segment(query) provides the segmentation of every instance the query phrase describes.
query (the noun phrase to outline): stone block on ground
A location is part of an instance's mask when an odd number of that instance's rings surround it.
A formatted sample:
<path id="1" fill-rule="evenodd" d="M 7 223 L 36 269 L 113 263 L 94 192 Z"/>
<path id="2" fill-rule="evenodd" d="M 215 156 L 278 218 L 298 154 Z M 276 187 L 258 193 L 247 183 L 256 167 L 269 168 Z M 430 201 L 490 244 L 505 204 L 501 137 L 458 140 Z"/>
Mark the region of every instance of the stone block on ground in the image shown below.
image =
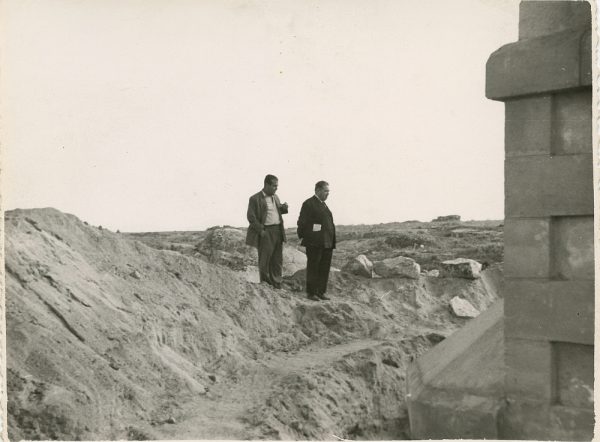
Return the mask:
<path id="1" fill-rule="evenodd" d="M 287 246 L 284 242 L 283 249 L 283 270 L 282 272 L 283 276 L 292 276 L 299 270 L 306 268 L 307 259 L 305 254 L 298 250 L 290 246 Z"/>
<path id="2" fill-rule="evenodd" d="M 466 318 L 473 318 L 477 317 L 480 313 L 470 302 L 462 298 L 456 296 L 450 300 L 450 304 L 452 311 L 457 317 Z"/>
<path id="3" fill-rule="evenodd" d="M 481 264 L 474 260 L 463 258 L 459 258 L 442 262 L 442 270 L 440 276 L 447 277 L 456 277 L 470 279 L 477 279 L 481 277 Z"/>
<path id="4" fill-rule="evenodd" d="M 260 281 L 260 276 L 258 266 L 247 266 L 245 271 L 244 272 L 245 277 L 246 281 L 254 283 L 259 283 Z"/>
<path id="5" fill-rule="evenodd" d="M 398 257 L 390 258 L 375 262 L 373 266 L 374 272 L 383 277 L 402 277 L 414 279 L 418 279 L 420 275 L 420 265 L 410 258 L 399 256 Z"/>
<path id="6" fill-rule="evenodd" d="M 368 278 L 372 278 L 373 267 L 373 263 L 364 255 L 358 255 L 357 257 L 351 258 L 343 268 L 344 271 L 355 275 L 362 276 Z"/>

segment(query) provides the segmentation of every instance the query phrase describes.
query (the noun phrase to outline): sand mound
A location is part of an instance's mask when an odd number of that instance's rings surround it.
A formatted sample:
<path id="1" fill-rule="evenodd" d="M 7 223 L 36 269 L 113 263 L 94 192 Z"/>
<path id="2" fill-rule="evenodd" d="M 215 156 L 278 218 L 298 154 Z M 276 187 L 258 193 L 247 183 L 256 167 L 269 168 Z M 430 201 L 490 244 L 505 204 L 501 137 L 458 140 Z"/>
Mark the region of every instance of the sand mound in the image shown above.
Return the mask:
<path id="1" fill-rule="evenodd" d="M 78 439 L 231 438 L 263 437 L 331 438 L 331 432 L 340 437 L 372 437 L 376 434 L 395 434 L 396 438 L 406 435 L 403 375 L 406 361 L 435 342 L 427 336 L 445 336 L 465 322 L 452 316 L 446 304 L 451 297 L 460 294 L 482 310 L 497 297 L 480 281 L 446 279 L 445 284 L 436 278 L 368 280 L 339 272 L 332 274 L 330 302 L 309 302 L 300 291 L 279 290 L 246 281 L 244 273 L 172 251 L 153 249 L 129 237 L 87 225 L 75 217 L 53 209 L 15 210 L 6 213 L 6 292 L 9 435 L 11 439 Z M 301 275 L 289 279 L 290 288 L 301 289 Z"/>
<path id="2" fill-rule="evenodd" d="M 207 230 L 205 237 L 195 246 L 195 250 L 209 262 L 225 266 L 233 270 L 245 272 L 247 280 L 251 282 L 259 282 L 258 259 L 257 249 L 246 245 L 245 242 L 246 232 L 238 228 L 216 226 Z M 306 255 L 287 243 L 283 243 L 283 276 L 291 276 L 297 271 L 306 267 Z"/>

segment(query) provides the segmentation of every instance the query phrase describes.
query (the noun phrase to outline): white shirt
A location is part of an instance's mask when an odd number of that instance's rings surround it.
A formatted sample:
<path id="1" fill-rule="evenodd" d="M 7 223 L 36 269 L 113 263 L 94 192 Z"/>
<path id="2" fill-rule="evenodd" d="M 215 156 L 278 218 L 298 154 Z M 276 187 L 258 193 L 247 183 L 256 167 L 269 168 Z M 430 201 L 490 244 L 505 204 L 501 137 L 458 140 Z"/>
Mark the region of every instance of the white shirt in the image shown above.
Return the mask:
<path id="1" fill-rule="evenodd" d="M 278 213 L 275 201 L 274 196 L 268 196 L 263 192 L 262 192 L 266 202 L 267 206 L 267 214 L 265 222 L 265 225 L 275 225 L 280 224 L 279 213 Z"/>

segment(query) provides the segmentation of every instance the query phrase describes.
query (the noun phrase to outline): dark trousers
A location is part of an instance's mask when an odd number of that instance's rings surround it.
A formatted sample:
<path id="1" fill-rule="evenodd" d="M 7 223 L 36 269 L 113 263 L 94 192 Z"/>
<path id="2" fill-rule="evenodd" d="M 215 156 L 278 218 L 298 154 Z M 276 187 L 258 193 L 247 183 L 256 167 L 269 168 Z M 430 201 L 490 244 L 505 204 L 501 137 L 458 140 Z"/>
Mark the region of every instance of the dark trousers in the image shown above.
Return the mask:
<path id="1" fill-rule="evenodd" d="M 326 292 L 332 257 L 333 249 L 329 248 L 322 248 L 306 247 L 307 262 L 306 285 L 306 290 L 309 295 L 316 296 L 323 294 Z"/>
<path id="2" fill-rule="evenodd" d="M 260 279 L 261 282 L 266 282 L 272 285 L 281 283 L 282 279 L 282 254 L 283 240 L 280 226 L 267 226 L 265 229 L 265 234 L 259 238 L 258 251 L 258 260 Z"/>

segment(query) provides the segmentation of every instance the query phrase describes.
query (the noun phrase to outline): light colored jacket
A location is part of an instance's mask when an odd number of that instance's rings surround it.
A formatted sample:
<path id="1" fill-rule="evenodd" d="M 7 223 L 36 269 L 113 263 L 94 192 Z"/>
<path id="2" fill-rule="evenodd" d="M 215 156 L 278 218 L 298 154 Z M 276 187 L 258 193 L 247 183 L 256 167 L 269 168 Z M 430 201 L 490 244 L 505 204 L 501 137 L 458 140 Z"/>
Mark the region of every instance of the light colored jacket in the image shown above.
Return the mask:
<path id="1" fill-rule="evenodd" d="M 267 205 L 262 190 L 249 198 L 247 217 L 249 225 L 246 237 L 246 244 L 258 248 L 259 241 L 261 232 L 264 230 L 264 225 L 267 215 Z M 282 215 L 287 213 L 287 209 L 281 205 L 278 195 L 274 195 L 275 206 L 276 206 L 280 221 L 280 228 L 283 242 L 286 240 Z"/>

